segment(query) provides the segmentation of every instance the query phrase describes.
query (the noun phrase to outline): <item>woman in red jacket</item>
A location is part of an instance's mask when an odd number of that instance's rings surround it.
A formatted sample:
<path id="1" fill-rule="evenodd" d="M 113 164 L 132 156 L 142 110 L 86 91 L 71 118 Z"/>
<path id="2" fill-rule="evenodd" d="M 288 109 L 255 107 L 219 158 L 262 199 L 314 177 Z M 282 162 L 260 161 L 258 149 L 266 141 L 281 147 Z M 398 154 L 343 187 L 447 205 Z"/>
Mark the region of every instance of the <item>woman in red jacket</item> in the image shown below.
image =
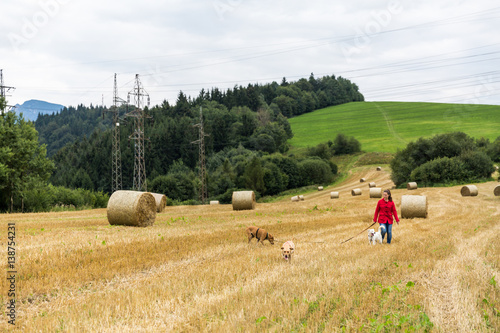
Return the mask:
<path id="1" fill-rule="evenodd" d="M 399 220 L 394 202 L 393 202 L 390 190 L 384 190 L 382 199 L 378 201 L 373 221 L 379 223 L 381 228 L 385 228 L 381 230 L 383 241 L 386 231 L 387 233 L 387 244 L 391 244 L 392 236 L 393 214 L 397 223 L 399 224 Z"/>

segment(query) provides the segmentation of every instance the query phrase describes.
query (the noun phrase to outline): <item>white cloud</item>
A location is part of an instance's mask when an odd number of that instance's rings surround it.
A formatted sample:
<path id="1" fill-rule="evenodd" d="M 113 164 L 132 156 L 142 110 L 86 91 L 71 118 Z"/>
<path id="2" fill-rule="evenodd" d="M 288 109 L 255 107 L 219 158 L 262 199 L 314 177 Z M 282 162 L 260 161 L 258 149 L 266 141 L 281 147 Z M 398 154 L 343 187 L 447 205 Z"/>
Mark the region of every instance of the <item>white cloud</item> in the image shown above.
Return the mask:
<path id="1" fill-rule="evenodd" d="M 5 83 L 18 89 L 8 98 L 11 104 L 35 98 L 68 105 L 99 103 L 103 93 L 106 105 L 111 102 L 113 74 L 119 72 L 119 83 L 124 95 L 131 89 L 135 73 L 139 73 L 153 103 L 160 103 L 164 98 L 174 103 L 179 89 L 195 97 L 201 88 L 217 87 L 224 89 L 241 83 L 279 81 L 284 76 L 294 81 L 299 76 L 334 74 L 350 78 L 359 85 L 367 100 L 396 100 L 458 102 L 471 98 L 478 103 L 499 104 L 498 34 L 500 7 L 494 7 L 487 0 L 441 1 L 390 0 L 386 1 L 358 0 L 342 3 L 323 0 L 300 1 L 212 0 L 208 1 L 180 0 L 161 2 L 150 0 L 140 2 L 127 0 L 119 2 L 68 0 L 42 0 L 38 1 L 6 1 L 0 13 L 0 54 Z"/>

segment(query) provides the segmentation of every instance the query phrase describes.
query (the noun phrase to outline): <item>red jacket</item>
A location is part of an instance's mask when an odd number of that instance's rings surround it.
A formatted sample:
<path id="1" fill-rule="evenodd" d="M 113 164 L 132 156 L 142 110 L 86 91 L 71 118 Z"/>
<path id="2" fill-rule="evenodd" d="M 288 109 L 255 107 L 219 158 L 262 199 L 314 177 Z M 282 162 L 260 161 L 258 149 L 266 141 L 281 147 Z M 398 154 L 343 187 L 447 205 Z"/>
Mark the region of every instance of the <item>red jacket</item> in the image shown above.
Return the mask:
<path id="1" fill-rule="evenodd" d="M 373 221 L 375 222 L 393 224 L 393 220 L 392 216 L 393 214 L 397 222 L 399 222 L 399 220 L 395 206 L 394 202 L 392 201 L 387 201 L 387 202 L 383 199 L 382 199 L 378 201 Z M 377 219 L 377 215 L 378 217 L 378 222 Z"/>

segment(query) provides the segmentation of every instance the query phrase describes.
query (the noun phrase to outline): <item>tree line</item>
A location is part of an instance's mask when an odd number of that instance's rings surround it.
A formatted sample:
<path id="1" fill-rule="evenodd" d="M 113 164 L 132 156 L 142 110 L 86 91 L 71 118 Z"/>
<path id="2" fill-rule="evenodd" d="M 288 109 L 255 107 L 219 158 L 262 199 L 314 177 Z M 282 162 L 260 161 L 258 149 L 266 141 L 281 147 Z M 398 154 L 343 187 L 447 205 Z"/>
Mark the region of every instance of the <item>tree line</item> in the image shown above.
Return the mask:
<path id="1" fill-rule="evenodd" d="M 200 106 L 203 111 L 203 119 L 206 134 L 207 178 L 210 197 L 227 202 L 229 193 L 238 188 L 254 189 L 258 195 L 273 195 L 285 190 L 312 184 L 325 184 L 331 181 L 338 169 L 328 158 L 312 154 L 301 158 L 283 156 L 288 150 L 287 140 L 293 135 L 287 118 L 320 108 L 364 99 L 355 84 L 341 77 L 327 76 L 316 79 L 312 73 L 309 78 L 289 83 L 284 77 L 281 84 L 274 82 L 263 85 L 236 86 L 225 91 L 213 88 L 209 91 L 202 90 L 197 97 L 192 98 L 180 92 L 174 106 L 166 102 L 144 110 L 154 121 L 146 125 L 147 147 L 146 162 L 149 190 L 163 193 L 176 202 L 196 202 L 198 185 L 198 146 L 191 142 L 198 140 L 198 131 L 193 125 L 199 122 Z M 0 163 L 0 210 L 28 211 L 45 210 L 52 206 L 98 207 L 107 201 L 111 187 L 111 117 L 104 107 L 80 106 L 66 108 L 54 115 L 40 115 L 34 124 L 10 113 L 2 124 L 0 139 L 12 128 L 17 127 L 17 139 L 0 143 L 0 157 L 10 156 L 10 160 Z M 133 125 L 122 116 L 128 111 L 125 105 L 118 109 L 121 117 L 120 136 L 122 163 L 123 189 L 131 189 L 133 176 L 133 143 L 128 140 Z M 28 140 L 32 147 L 29 153 L 15 144 L 30 133 Z M 15 161 L 18 154 L 29 156 L 22 173 L 21 160 Z"/>

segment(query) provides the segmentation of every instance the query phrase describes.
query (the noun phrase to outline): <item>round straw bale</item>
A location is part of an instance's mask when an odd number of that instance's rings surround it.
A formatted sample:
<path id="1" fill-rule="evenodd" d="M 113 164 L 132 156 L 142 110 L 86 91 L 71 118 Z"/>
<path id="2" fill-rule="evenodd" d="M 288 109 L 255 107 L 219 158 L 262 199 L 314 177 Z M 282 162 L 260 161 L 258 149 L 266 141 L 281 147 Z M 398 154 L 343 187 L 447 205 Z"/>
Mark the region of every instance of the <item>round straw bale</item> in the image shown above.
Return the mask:
<path id="1" fill-rule="evenodd" d="M 108 222 L 112 225 L 123 225 L 130 226 L 145 227 L 153 225 L 156 217 L 157 207 L 154 196 L 150 192 L 127 191 L 116 191 L 111 196 L 108 202 L 107 209 L 107 214 Z"/>
<path id="2" fill-rule="evenodd" d="M 377 171 L 381 171 L 382 169 L 380 166 L 376 168 Z"/>
<path id="3" fill-rule="evenodd" d="M 463 186 L 461 190 L 461 195 L 464 196 L 477 196 L 478 194 L 478 190 L 476 186 L 474 185 L 465 185 L 467 186 Z"/>
<path id="4" fill-rule="evenodd" d="M 232 202 L 233 210 L 251 210 L 255 209 L 256 200 L 255 197 L 255 193 L 252 191 L 234 191 L 232 197 Z"/>
<path id="5" fill-rule="evenodd" d="M 427 197 L 419 195 L 403 195 L 401 201 L 401 218 L 427 218 Z"/>
<path id="6" fill-rule="evenodd" d="M 500 196 L 500 185 L 497 185 L 494 190 L 494 195 L 496 196 Z"/>
<path id="7" fill-rule="evenodd" d="M 369 188 L 375 188 L 376 187 L 376 183 L 374 182 L 370 182 L 369 184 Z"/>
<path id="8" fill-rule="evenodd" d="M 370 188 L 369 190 L 370 198 L 381 198 L 382 196 L 382 189 L 380 188 Z"/>
<path id="9" fill-rule="evenodd" d="M 330 195 L 331 199 L 334 199 L 339 198 L 339 192 L 331 192 Z"/>
<path id="10" fill-rule="evenodd" d="M 219 201 L 217 200 L 212 200 L 211 202 L 210 200 L 210 205 L 219 205 Z"/>
<path id="11" fill-rule="evenodd" d="M 156 204 L 157 212 L 163 212 L 167 204 L 167 198 L 165 195 L 156 193 L 151 193 L 155 199 Z"/>
<path id="12" fill-rule="evenodd" d="M 291 199 L 292 202 L 296 202 L 300 201 L 300 200 L 299 196 L 293 196 Z"/>
<path id="13" fill-rule="evenodd" d="M 415 182 L 410 182 L 408 183 L 407 184 L 407 190 L 416 190 L 417 188 L 417 183 Z"/>
<path id="14" fill-rule="evenodd" d="M 367 180 L 364 178 L 362 178 L 361 177 L 360 182 L 364 182 Z"/>
<path id="15" fill-rule="evenodd" d="M 357 188 L 359 189 L 353 189 L 351 192 L 352 196 L 358 196 L 362 194 L 362 193 L 361 189 Z"/>
<path id="16" fill-rule="evenodd" d="M 318 191 L 323 191 L 323 186 L 319 186 L 318 189 Z"/>

